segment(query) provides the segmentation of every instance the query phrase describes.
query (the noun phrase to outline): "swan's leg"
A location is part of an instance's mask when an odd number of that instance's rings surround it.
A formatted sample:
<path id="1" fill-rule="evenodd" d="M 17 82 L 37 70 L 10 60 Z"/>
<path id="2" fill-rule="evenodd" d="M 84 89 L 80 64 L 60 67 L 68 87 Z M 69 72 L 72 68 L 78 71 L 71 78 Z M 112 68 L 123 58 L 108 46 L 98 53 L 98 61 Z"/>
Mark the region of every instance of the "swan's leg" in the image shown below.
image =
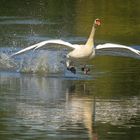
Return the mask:
<path id="1" fill-rule="evenodd" d="M 89 69 L 86 65 L 83 65 L 85 66 L 80 69 L 85 73 L 83 74 L 88 74 L 89 70 L 90 72 L 90 67 Z"/>
<path id="2" fill-rule="evenodd" d="M 67 58 L 66 63 L 67 68 L 71 67 L 70 66 L 70 60 L 68 59 Z"/>
<path id="3" fill-rule="evenodd" d="M 67 70 L 71 71 L 72 73 L 76 74 L 76 69 L 72 62 L 72 60 L 71 62 L 68 56 L 67 55 L 66 67 L 67 65 Z"/>

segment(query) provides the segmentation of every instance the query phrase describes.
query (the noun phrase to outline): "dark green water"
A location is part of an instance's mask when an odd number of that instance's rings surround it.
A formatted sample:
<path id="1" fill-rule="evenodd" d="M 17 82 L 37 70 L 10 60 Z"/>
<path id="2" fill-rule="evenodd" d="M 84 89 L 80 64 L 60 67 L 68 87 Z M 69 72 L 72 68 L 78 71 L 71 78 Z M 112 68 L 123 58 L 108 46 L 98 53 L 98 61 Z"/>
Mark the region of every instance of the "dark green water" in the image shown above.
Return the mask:
<path id="1" fill-rule="evenodd" d="M 98 0 L 38 0 L 31 1 L 27 0 L 21 1 L 16 0 L 12 1 L 0 0 L 0 140 L 7 140 L 81 140 L 140 140 L 140 61 L 139 57 L 133 57 L 128 52 L 127 57 L 111 56 L 98 56 L 89 63 L 92 69 L 90 75 L 84 75 L 80 73 L 73 75 L 64 71 L 58 74 L 52 74 L 48 76 L 48 70 L 42 74 L 42 67 L 38 64 L 46 64 L 46 61 L 49 61 L 49 69 L 54 70 L 57 62 L 57 54 L 50 55 L 48 52 L 36 52 L 40 55 L 31 57 L 17 57 L 15 61 L 21 64 L 22 62 L 22 67 L 10 68 L 10 62 L 1 60 L 4 54 L 8 54 L 25 47 L 40 41 L 49 39 L 60 38 L 73 43 L 84 43 L 88 36 L 94 19 L 98 17 L 102 19 L 102 26 L 96 31 L 95 44 L 108 43 L 118 43 L 131 46 L 140 49 L 140 42 L 139 38 L 140 32 L 140 21 L 139 17 L 140 13 L 140 1 L 136 0 L 129 0 L 125 1 L 117 0 L 112 1 Z M 30 70 L 39 71 L 37 74 L 31 74 Z M 18 71 L 26 71 L 26 75 Z M 51 63 L 56 58 L 54 65 Z"/>

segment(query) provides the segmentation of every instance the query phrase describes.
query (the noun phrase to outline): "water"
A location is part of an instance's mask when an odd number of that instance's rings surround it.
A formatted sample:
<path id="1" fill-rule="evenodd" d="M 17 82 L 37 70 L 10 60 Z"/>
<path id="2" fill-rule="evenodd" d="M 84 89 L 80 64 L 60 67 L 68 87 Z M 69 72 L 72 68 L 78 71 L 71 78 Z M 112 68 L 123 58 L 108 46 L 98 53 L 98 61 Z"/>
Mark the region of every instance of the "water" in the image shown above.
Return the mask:
<path id="1" fill-rule="evenodd" d="M 140 116 L 140 106 L 139 85 L 139 78 L 135 76 L 135 71 L 131 71 L 131 76 L 130 72 L 123 68 L 122 72 L 118 70 L 102 73 L 96 72 L 95 78 L 91 80 L 75 80 L 63 77 L 60 78 L 56 77 L 50 77 L 40 76 L 28 74 L 23 74 L 8 72 L 1 72 L 0 77 L 1 100 L 0 103 L 1 104 L 0 111 L 1 111 L 0 120 L 1 127 L 0 128 L 0 133 L 1 139 L 65 139 L 91 139 L 94 137 L 98 137 L 98 139 L 120 139 L 122 138 L 127 139 L 131 136 L 135 139 L 139 138 Z M 121 76 L 123 80 L 119 80 Z M 136 84 L 133 80 L 137 80 Z"/>
<path id="2" fill-rule="evenodd" d="M 11 59 L 10 55 L 20 49 L 43 40 L 59 38 L 74 43 L 84 43 L 88 36 L 94 19 L 98 17 L 102 19 L 102 26 L 96 31 L 95 44 L 108 43 L 118 43 L 130 46 L 140 50 L 139 31 L 140 33 L 139 25 L 140 21 L 138 17 L 140 14 L 139 6 L 140 2 L 132 0 L 124 1 L 105 1 L 87 0 L 67 1 L 61 0 L 19 1 L 15 0 L 14 2 L 4 0 L 0 2 L 0 92 L 0 139 L 5 140 L 24 140 L 28 139 L 41 140 L 100 140 L 118 140 L 122 139 L 127 140 L 140 140 L 140 81 L 140 64 L 140 57 L 127 51 L 116 50 L 104 51 L 96 51 L 97 56 L 87 64 L 91 70 L 88 75 L 84 75 L 80 70 L 80 65 L 78 68 L 77 74 L 75 75 L 67 71 L 63 62 L 64 58 L 61 51 L 46 51 L 38 50 L 34 52 L 31 51 L 23 55 L 15 57 Z"/>

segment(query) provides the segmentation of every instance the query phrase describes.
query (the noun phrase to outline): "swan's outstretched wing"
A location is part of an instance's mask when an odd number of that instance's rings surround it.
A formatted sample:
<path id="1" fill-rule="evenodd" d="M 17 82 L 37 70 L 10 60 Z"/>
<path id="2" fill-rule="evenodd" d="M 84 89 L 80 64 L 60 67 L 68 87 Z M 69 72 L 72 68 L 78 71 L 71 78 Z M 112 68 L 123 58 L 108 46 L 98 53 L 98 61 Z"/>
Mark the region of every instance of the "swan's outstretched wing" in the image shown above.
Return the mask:
<path id="1" fill-rule="evenodd" d="M 110 49 L 116 48 L 121 49 L 125 49 L 129 50 L 138 55 L 140 55 L 140 51 L 131 47 L 130 47 L 123 45 L 115 44 L 109 43 L 105 43 L 107 44 L 98 45 L 96 46 L 96 50 L 107 49 L 111 48 Z"/>
<path id="2" fill-rule="evenodd" d="M 13 56 L 21 54 L 26 52 L 26 51 L 38 49 L 44 46 L 45 45 L 47 45 L 47 49 L 51 49 L 50 48 L 54 49 L 55 47 L 55 49 L 66 48 L 68 50 L 72 50 L 76 48 L 76 45 L 74 45 L 68 42 L 61 40 L 46 40 L 48 41 L 43 41 L 34 45 L 32 45 L 15 53 L 10 56 L 14 57 Z M 53 44 L 53 46 L 49 47 L 48 43 L 49 44 Z"/>

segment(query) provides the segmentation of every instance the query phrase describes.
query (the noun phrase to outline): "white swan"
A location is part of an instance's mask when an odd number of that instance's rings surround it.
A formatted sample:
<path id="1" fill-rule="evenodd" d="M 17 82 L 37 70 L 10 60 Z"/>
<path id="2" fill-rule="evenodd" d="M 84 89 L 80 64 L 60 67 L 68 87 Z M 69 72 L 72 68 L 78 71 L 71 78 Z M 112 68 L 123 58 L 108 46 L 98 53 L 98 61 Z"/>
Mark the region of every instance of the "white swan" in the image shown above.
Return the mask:
<path id="1" fill-rule="evenodd" d="M 85 45 L 71 44 L 71 43 L 61 40 L 51 40 L 43 41 L 34 45 L 30 46 L 15 53 L 11 55 L 12 57 L 23 53 L 30 50 L 35 50 L 40 48 L 46 45 L 47 49 L 53 48 L 58 49 L 63 48 L 67 48 L 68 52 L 66 57 L 67 57 L 66 65 L 67 65 L 68 70 L 69 70 L 74 73 L 76 72 L 75 67 L 72 66 L 70 62 L 73 61 L 84 61 L 93 58 L 95 56 L 95 52 L 96 50 L 112 48 L 121 48 L 129 50 L 137 54 L 138 55 L 140 55 L 140 51 L 127 46 L 114 44 L 108 43 L 96 46 L 96 49 L 94 46 L 94 36 L 96 28 L 101 25 L 101 23 L 100 19 L 95 19 L 90 35 Z M 85 67 L 82 70 L 86 73 L 90 70 Z M 53 46 L 51 45 L 51 46 L 48 44 L 54 44 Z"/>

